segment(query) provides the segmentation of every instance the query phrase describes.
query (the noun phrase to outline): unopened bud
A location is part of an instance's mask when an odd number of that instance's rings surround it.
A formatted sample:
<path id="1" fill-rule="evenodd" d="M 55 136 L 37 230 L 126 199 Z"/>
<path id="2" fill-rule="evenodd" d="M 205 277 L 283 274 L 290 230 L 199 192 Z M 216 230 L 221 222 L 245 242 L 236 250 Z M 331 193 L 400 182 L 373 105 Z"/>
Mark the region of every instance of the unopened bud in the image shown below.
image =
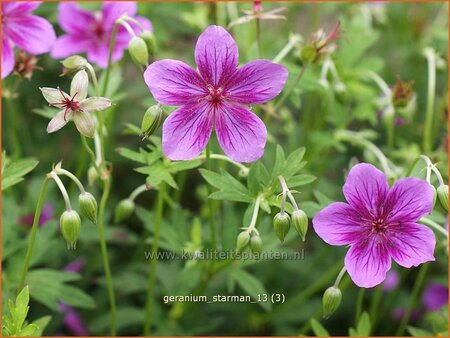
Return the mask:
<path id="1" fill-rule="evenodd" d="M 315 62 L 318 56 L 318 54 L 315 47 L 313 45 L 309 45 L 309 44 L 303 47 L 300 52 L 300 56 L 301 60 L 307 64 L 310 64 Z"/>
<path id="2" fill-rule="evenodd" d="M 157 45 L 155 37 L 153 33 L 153 32 L 148 31 L 144 31 L 140 36 L 145 42 L 148 50 L 149 55 L 153 55 L 156 53 L 157 49 Z"/>
<path id="3" fill-rule="evenodd" d="M 449 189 L 448 185 L 442 185 L 437 188 L 437 195 L 440 202 L 440 203 L 444 209 L 448 212 L 449 200 L 448 202 Z"/>
<path id="4" fill-rule="evenodd" d="M 99 176 L 97 170 L 94 166 L 89 167 L 87 174 L 89 187 L 90 186 L 93 186 L 96 180 L 97 180 Z"/>
<path id="5" fill-rule="evenodd" d="M 141 125 L 141 136 L 143 136 L 143 139 L 147 138 L 151 135 L 162 125 L 163 119 L 163 111 L 160 105 L 154 105 L 147 109 L 144 115 Z"/>
<path id="6" fill-rule="evenodd" d="M 135 36 L 129 41 L 128 48 L 131 57 L 135 63 L 139 66 L 141 65 L 146 66 L 148 65 L 148 56 L 149 58 L 146 42 L 140 37 Z"/>
<path id="7" fill-rule="evenodd" d="M 339 307 L 341 302 L 342 296 L 342 294 L 339 288 L 333 286 L 328 288 L 325 292 L 323 296 L 322 302 L 323 308 L 323 318 L 328 319 Z"/>
<path id="8" fill-rule="evenodd" d="M 295 228 L 301 237 L 304 242 L 308 228 L 308 218 L 306 214 L 303 210 L 295 210 L 292 214 L 291 219 L 293 227 Z"/>
<path id="9" fill-rule="evenodd" d="M 97 202 L 95 198 L 92 194 L 88 192 L 85 192 L 79 195 L 79 202 L 80 210 L 81 214 L 87 218 L 96 225 L 97 219 Z"/>
<path id="10" fill-rule="evenodd" d="M 243 251 L 248 244 L 250 240 L 250 235 L 248 231 L 242 231 L 237 237 L 236 245 L 236 249 L 239 251 Z"/>
<path id="11" fill-rule="evenodd" d="M 431 187 L 433 191 L 433 207 L 435 206 L 437 197 L 437 191 L 436 189 L 432 184 Z"/>
<path id="12" fill-rule="evenodd" d="M 261 253 L 263 245 L 262 241 L 259 235 L 257 234 L 255 234 L 251 236 L 250 243 L 250 247 L 253 253 Z"/>
<path id="13" fill-rule="evenodd" d="M 76 243 L 80 230 L 81 226 L 81 222 L 79 214 L 74 210 L 68 210 L 63 213 L 60 218 L 60 228 L 63 236 L 67 243 L 68 249 L 76 249 Z"/>
<path id="14" fill-rule="evenodd" d="M 133 200 L 129 199 L 125 199 L 121 201 L 120 201 L 115 210 L 115 222 L 118 223 L 127 219 L 133 214 L 135 208 L 135 204 Z"/>
<path id="15" fill-rule="evenodd" d="M 287 234 L 290 228 L 290 218 L 288 214 L 283 212 L 284 213 L 279 213 L 275 215 L 273 222 L 274 229 L 276 234 L 281 241 L 283 242 L 285 237 Z"/>
<path id="16" fill-rule="evenodd" d="M 78 55 L 74 55 L 67 58 L 61 62 L 64 68 L 64 73 L 69 73 L 81 70 L 82 69 L 86 66 L 87 62 L 87 60 L 83 57 Z"/>

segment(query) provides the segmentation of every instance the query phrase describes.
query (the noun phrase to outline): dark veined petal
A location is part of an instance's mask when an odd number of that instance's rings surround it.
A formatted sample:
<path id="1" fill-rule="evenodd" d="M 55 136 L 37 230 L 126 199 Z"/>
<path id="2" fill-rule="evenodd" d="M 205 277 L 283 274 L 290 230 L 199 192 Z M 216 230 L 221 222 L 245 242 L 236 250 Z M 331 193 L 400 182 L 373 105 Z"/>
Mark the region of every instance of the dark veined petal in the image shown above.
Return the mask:
<path id="1" fill-rule="evenodd" d="M 165 155 L 172 160 L 189 160 L 198 156 L 204 149 L 211 135 L 213 124 L 212 106 L 208 102 L 204 101 L 194 105 L 184 106 L 173 112 L 164 122 L 162 136 L 162 148 Z"/>
<path id="2" fill-rule="evenodd" d="M 245 65 L 235 72 L 225 86 L 225 94 L 230 100 L 245 104 L 257 104 L 266 102 L 277 96 L 283 88 L 286 82 L 288 75 L 288 71 L 284 66 L 265 60 L 256 60 Z"/>
<path id="3" fill-rule="evenodd" d="M 208 95 L 206 85 L 196 71 L 186 64 L 180 61 L 167 59 L 152 63 L 146 70 L 144 74 L 144 78 L 146 83 L 155 99 L 162 103 L 170 105 L 178 105 L 195 104 L 201 99 Z"/>
<path id="4" fill-rule="evenodd" d="M 265 126 L 261 119 L 245 107 L 223 101 L 215 110 L 215 125 L 218 141 L 225 154 L 233 160 L 239 162 L 252 162 L 257 160 L 263 155 L 267 137 L 267 131 Z"/>
<path id="5" fill-rule="evenodd" d="M 232 36 L 222 27 L 213 25 L 206 28 L 204 32 L 199 37 L 195 49 L 195 60 L 200 73 L 206 82 L 210 85 L 218 87 L 228 80 L 231 75 L 235 72 L 238 64 L 238 48 Z"/>

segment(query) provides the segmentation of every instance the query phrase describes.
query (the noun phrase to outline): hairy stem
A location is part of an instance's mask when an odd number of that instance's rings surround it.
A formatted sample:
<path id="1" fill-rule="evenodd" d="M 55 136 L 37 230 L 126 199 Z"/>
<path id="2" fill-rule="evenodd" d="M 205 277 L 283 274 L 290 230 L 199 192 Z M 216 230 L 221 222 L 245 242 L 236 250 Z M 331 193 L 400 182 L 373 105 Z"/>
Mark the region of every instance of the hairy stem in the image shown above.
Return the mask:
<path id="1" fill-rule="evenodd" d="M 39 225 L 39 221 L 43 206 L 46 189 L 48 185 L 50 178 L 46 177 L 42 185 L 39 195 L 36 209 L 34 217 L 30 236 L 29 238 L 27 250 L 25 258 L 24 264 L 19 282 L 18 289 L 18 293 L 23 289 L 26 277 L 29 267 L 31 260 L 36 236 Z"/>
<path id="2" fill-rule="evenodd" d="M 152 318 L 153 314 L 154 292 L 156 280 L 156 275 L 157 259 L 156 254 L 159 248 L 160 228 L 161 223 L 163 214 L 164 206 L 165 184 L 163 181 L 160 185 L 158 193 L 158 198 L 156 208 L 156 218 L 154 226 L 153 240 L 151 249 L 152 257 L 151 255 L 149 278 L 148 280 L 147 297 L 144 324 L 144 328 L 143 332 L 144 336 L 148 336 L 150 332 Z"/>

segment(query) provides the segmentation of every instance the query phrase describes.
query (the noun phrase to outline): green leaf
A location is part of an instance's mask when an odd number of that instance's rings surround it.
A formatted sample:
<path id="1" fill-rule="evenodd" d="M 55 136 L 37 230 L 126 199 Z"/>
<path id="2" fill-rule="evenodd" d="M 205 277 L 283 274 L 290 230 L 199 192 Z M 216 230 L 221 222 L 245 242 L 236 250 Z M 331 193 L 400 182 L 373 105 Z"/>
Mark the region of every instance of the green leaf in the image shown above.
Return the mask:
<path id="1" fill-rule="evenodd" d="M 316 180 L 316 177 L 312 175 L 302 174 L 288 178 L 286 182 L 289 188 L 293 188 L 304 185 L 308 184 Z"/>
<path id="2" fill-rule="evenodd" d="M 236 269 L 231 269 L 229 272 L 234 280 L 246 293 L 252 297 L 252 299 L 256 301 L 258 299 L 258 295 L 263 294 L 268 294 L 268 292 L 260 281 L 252 275 L 242 269 L 238 268 Z M 257 302 L 261 307 L 267 311 L 269 311 L 272 307 L 272 303 L 269 301 L 265 302 Z"/>
<path id="3" fill-rule="evenodd" d="M 212 193 L 209 197 L 213 199 L 218 199 L 234 201 L 243 202 L 249 202 L 253 201 L 253 197 L 251 195 L 249 190 L 240 182 L 232 176 L 229 173 L 222 169 L 220 173 L 216 173 L 205 169 L 198 169 L 203 177 L 209 184 L 218 189 L 219 191 Z"/>
<path id="4" fill-rule="evenodd" d="M 19 336 L 25 337 L 26 336 L 37 336 L 39 331 L 39 327 L 35 324 L 30 324 L 20 330 Z"/>
<path id="5" fill-rule="evenodd" d="M 413 336 L 417 337 L 421 336 L 430 337 L 435 336 L 434 334 L 426 330 L 419 328 L 411 326 L 408 326 L 407 329 L 409 333 Z"/>
<path id="6" fill-rule="evenodd" d="M 2 191 L 14 185 L 23 181 L 23 177 L 31 171 L 37 166 L 38 162 L 37 160 L 30 158 L 25 158 L 27 159 L 22 159 L 10 162 L 6 165 L 4 169 L 2 167 Z"/>
<path id="7" fill-rule="evenodd" d="M 147 163 L 146 158 L 146 154 L 141 148 L 139 152 L 134 151 L 127 148 L 118 148 L 117 151 L 120 155 L 126 158 L 139 163 Z"/>
<path id="8" fill-rule="evenodd" d="M 32 324 L 36 325 L 38 328 L 36 334 L 35 332 L 35 336 L 42 336 L 45 329 L 50 322 L 52 317 L 50 316 L 44 316 L 34 321 L 33 322 Z"/>
<path id="9" fill-rule="evenodd" d="M 328 337 L 330 336 L 329 332 L 325 329 L 319 321 L 314 318 L 311 318 L 310 322 L 312 330 L 317 337 Z"/>
<path id="10" fill-rule="evenodd" d="M 371 327 L 370 318 L 368 313 L 364 311 L 358 323 L 356 330 L 358 334 L 358 336 L 368 336 L 370 335 Z"/>
<path id="11" fill-rule="evenodd" d="M 193 159 L 195 160 L 181 161 L 171 161 L 169 165 L 169 171 L 172 173 L 176 173 L 180 171 L 196 168 L 202 164 L 202 160 L 200 159 Z"/>

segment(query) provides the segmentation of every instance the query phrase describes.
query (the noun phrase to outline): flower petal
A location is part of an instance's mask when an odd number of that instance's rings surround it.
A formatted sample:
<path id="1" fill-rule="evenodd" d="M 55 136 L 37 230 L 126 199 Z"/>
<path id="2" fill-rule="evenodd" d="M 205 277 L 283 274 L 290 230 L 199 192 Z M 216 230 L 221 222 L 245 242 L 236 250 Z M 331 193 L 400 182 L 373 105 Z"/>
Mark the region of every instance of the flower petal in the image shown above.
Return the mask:
<path id="1" fill-rule="evenodd" d="M 2 11 L 3 15 L 7 17 L 12 16 L 23 16 L 23 15 L 31 13 L 33 11 L 41 5 L 42 1 L 16 1 L 12 2 L 2 2 Z"/>
<path id="2" fill-rule="evenodd" d="M 321 238 L 327 243 L 331 245 L 344 245 L 356 243 L 366 230 L 361 224 L 360 217 L 353 207 L 345 203 L 339 202 L 335 202 L 323 209 L 314 217 L 312 222 L 314 229 L 319 236 Z"/>
<path id="3" fill-rule="evenodd" d="M 2 52 L 1 69 L 2 67 L 1 73 L 2 79 L 4 78 L 11 73 L 14 68 L 15 62 L 14 53 L 12 48 L 4 34 L 3 33 L 2 40 Z"/>
<path id="4" fill-rule="evenodd" d="M 400 265 L 409 268 L 430 261 L 435 261 L 434 252 L 436 241 L 433 231 L 426 226 L 413 223 L 405 223 L 389 228 L 388 238 L 389 240 L 389 251 L 393 259 Z"/>
<path id="5" fill-rule="evenodd" d="M 266 102 L 277 96 L 283 88 L 286 82 L 288 75 L 288 71 L 284 66 L 264 60 L 256 60 L 245 65 L 236 71 L 229 82 L 225 86 L 225 94 L 230 100 L 245 104 L 258 104 Z"/>
<path id="6" fill-rule="evenodd" d="M 71 82 L 70 96 L 73 98 L 75 97 L 75 101 L 80 101 L 84 100 L 87 96 L 88 87 L 89 81 L 87 72 L 85 70 L 81 70 L 76 73 Z"/>
<path id="7" fill-rule="evenodd" d="M 229 76 L 235 72 L 238 64 L 238 48 L 232 36 L 223 28 L 219 26 L 208 26 L 205 30 L 199 37 L 195 49 L 195 61 L 201 74 L 207 83 L 216 87 L 222 85 L 229 77 Z"/>
<path id="8" fill-rule="evenodd" d="M 110 107 L 111 106 L 111 102 L 109 99 L 101 97 L 90 97 L 80 102 L 80 109 L 84 111 L 85 112 L 96 112 L 104 110 Z"/>
<path id="9" fill-rule="evenodd" d="M 91 44 L 91 41 L 85 38 L 77 37 L 73 35 L 63 35 L 56 39 L 55 43 L 51 51 L 51 56 L 54 58 L 65 58 L 69 56 L 85 52 L 88 50 Z"/>
<path id="10" fill-rule="evenodd" d="M 351 169 L 349 174 L 343 187 L 343 192 L 347 201 L 366 218 L 376 217 L 381 205 L 385 200 L 388 190 L 388 183 L 384 173 L 379 170 L 371 164 L 362 163 L 356 165 Z"/>
<path id="11" fill-rule="evenodd" d="M 202 98 L 208 95 L 205 83 L 201 78 L 196 71 L 186 64 L 180 61 L 165 59 L 167 60 L 156 61 L 149 66 L 144 73 L 144 78 L 146 83 L 155 99 L 163 104 L 172 105 L 196 104 Z"/>
<path id="12" fill-rule="evenodd" d="M 67 114 L 65 110 L 62 110 L 56 114 L 56 116 L 51 119 L 47 127 L 47 133 L 52 133 L 57 131 L 63 127 L 68 123 L 72 117 L 73 114 L 70 108 L 67 112 Z"/>
<path id="13" fill-rule="evenodd" d="M 74 34 L 78 32 L 78 35 L 87 35 L 87 33 L 96 23 L 95 14 L 83 9 L 76 3 L 72 2 L 67 2 L 63 1 L 59 4 L 58 11 L 58 22 L 61 27 L 65 32 Z"/>
<path id="14" fill-rule="evenodd" d="M 16 45 L 25 51 L 33 55 L 45 53 L 51 50 L 54 44 L 56 37 L 53 27 L 48 21 L 40 17 L 31 15 L 24 16 L 20 16 L 8 18 L 7 24 L 4 25 L 4 34 L 8 36 Z"/>
<path id="15" fill-rule="evenodd" d="M 68 98 L 70 96 L 69 95 L 59 89 L 52 88 L 48 87 L 40 87 L 40 89 L 46 101 L 51 105 L 62 102 L 64 99 L 64 97 Z"/>
<path id="16" fill-rule="evenodd" d="M 124 14 L 126 14 L 132 17 L 137 13 L 137 6 L 136 2 L 127 2 L 129 1 L 119 2 L 116 1 L 112 2 L 104 2 L 102 8 L 102 19 L 105 25 L 112 27 L 117 19 Z"/>
<path id="17" fill-rule="evenodd" d="M 390 215 L 389 222 L 415 222 L 422 217 L 430 213 L 433 209 L 434 192 L 430 184 L 427 182 L 417 178 L 410 177 L 400 179 L 394 183 L 387 195 L 385 206 Z"/>
<path id="18" fill-rule="evenodd" d="M 205 147 L 211 135 L 213 124 L 212 106 L 208 103 L 201 103 L 194 105 L 184 106 L 173 112 L 164 122 L 162 136 L 162 146 L 164 154 L 171 160 L 189 160 L 194 158 L 200 154 Z"/>
<path id="19" fill-rule="evenodd" d="M 108 64 L 109 50 L 109 43 L 105 44 L 106 43 L 100 43 L 98 44 L 91 44 L 87 53 L 87 57 L 90 62 L 95 64 L 102 68 L 106 68 Z M 124 50 L 126 49 L 126 45 L 122 45 L 116 44 L 116 45 L 113 51 L 112 58 L 112 62 L 115 62 L 119 60 L 123 57 Z"/>
<path id="20" fill-rule="evenodd" d="M 356 285 L 360 287 L 370 288 L 375 286 L 384 281 L 387 272 L 391 266 L 391 259 L 388 250 L 383 242 L 379 242 L 374 238 L 371 240 L 365 241 L 361 241 L 351 246 L 345 257 L 345 266 L 351 278 Z"/>
<path id="21" fill-rule="evenodd" d="M 89 137 L 94 137 L 95 129 L 93 118 L 89 113 L 82 111 L 78 111 L 73 114 L 73 120 L 75 124 L 78 131 L 83 135 Z"/>
<path id="22" fill-rule="evenodd" d="M 245 107 L 234 104 L 223 102 L 216 109 L 215 114 L 215 127 L 219 143 L 225 154 L 233 160 L 239 162 L 252 162 L 257 160 L 263 155 L 267 137 L 267 131 L 265 126 L 261 119 Z"/>

